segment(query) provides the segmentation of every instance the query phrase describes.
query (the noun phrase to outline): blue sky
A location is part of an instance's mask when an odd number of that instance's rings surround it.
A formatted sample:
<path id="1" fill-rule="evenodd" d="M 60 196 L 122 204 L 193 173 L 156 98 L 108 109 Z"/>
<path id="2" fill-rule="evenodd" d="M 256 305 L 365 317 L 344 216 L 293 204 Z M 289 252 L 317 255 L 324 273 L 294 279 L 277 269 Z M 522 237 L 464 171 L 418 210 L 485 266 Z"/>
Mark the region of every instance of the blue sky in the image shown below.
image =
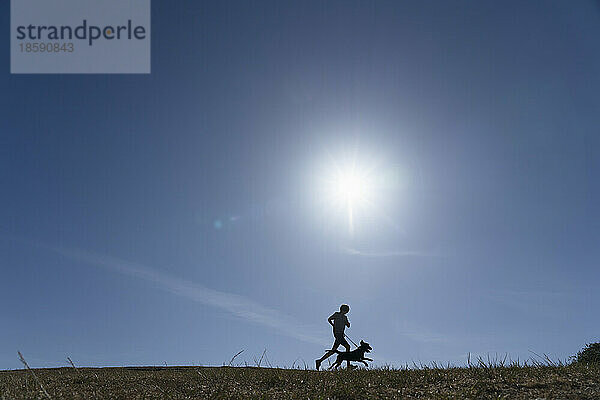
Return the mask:
<path id="1" fill-rule="evenodd" d="M 152 1 L 152 75 L 9 75 L 9 34 L 0 43 L 0 305 L 0 368 L 18 368 L 17 349 L 35 366 L 64 366 L 68 355 L 79 365 L 189 364 L 220 365 L 245 348 L 238 360 L 251 362 L 265 350 L 272 365 L 312 364 L 333 341 L 326 318 L 344 302 L 351 306 L 349 337 L 369 341 L 377 364 L 441 361 L 464 364 L 467 353 L 531 358 L 530 350 L 563 359 L 598 337 L 600 203 L 600 96 L 600 10 L 595 2 L 341 2 L 170 2 Z M 332 166 L 351 156 L 371 174 L 370 204 L 356 209 L 352 234 L 341 209 L 324 199 L 321 187 Z M 0 22 L 9 31 L 9 3 L 1 3 Z"/>

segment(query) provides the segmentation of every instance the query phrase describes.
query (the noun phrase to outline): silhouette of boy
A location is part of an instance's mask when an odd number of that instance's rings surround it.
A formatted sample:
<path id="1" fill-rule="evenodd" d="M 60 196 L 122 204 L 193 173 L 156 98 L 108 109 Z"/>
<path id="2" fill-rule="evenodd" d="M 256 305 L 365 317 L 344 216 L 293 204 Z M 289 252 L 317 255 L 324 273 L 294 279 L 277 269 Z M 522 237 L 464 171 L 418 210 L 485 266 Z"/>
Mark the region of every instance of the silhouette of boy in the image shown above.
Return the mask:
<path id="1" fill-rule="evenodd" d="M 328 318 L 328 322 L 333 326 L 333 333 L 335 340 L 331 350 L 329 350 L 319 359 L 315 361 L 317 370 L 319 370 L 322 362 L 329 357 L 334 354 L 339 347 L 341 345 L 345 347 L 346 351 L 350 351 L 350 346 L 346 340 L 344 331 L 346 327 L 350 327 L 350 324 L 346 315 L 349 311 L 349 306 L 343 303 L 340 307 L 340 311 L 333 314 Z M 347 361 L 347 367 L 351 369 L 350 361 Z"/>

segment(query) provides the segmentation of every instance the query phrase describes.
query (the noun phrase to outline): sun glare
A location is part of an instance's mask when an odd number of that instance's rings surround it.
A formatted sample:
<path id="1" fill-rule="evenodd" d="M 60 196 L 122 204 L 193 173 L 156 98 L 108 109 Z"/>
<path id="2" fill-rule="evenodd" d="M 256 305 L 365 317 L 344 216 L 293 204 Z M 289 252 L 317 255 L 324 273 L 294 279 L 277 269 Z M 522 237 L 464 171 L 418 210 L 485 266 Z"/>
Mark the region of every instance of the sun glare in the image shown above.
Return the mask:
<path id="1" fill-rule="evenodd" d="M 343 203 L 351 205 L 365 200 L 367 195 L 367 180 L 360 174 L 355 171 L 349 170 L 351 171 L 340 171 L 335 177 L 333 184 L 333 189 L 338 200 Z"/>
<path id="2" fill-rule="evenodd" d="M 332 206 L 334 211 L 341 213 L 347 222 L 350 233 L 354 233 L 355 218 L 358 211 L 365 208 L 372 201 L 373 189 L 370 175 L 365 168 L 360 167 L 354 162 L 347 165 L 337 165 L 333 166 L 323 180 L 323 187 L 325 194 L 326 202 Z"/>

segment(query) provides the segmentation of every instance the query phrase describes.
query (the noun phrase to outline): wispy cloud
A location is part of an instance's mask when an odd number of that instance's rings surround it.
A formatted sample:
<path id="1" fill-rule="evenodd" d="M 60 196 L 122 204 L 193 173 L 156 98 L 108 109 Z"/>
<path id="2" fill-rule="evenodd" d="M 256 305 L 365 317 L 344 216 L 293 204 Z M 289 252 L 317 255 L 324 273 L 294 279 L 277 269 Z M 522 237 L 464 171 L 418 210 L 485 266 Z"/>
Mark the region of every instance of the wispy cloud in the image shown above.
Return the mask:
<path id="1" fill-rule="evenodd" d="M 194 282 L 172 276 L 141 264 L 131 262 L 105 255 L 97 254 L 78 249 L 43 246 L 43 247 L 70 259 L 110 270 L 142 280 L 154 283 L 161 289 L 178 296 L 200 303 L 227 311 L 235 316 L 248 321 L 271 328 L 287 336 L 306 342 L 322 345 L 328 339 L 311 334 L 308 327 L 297 323 L 294 319 L 274 309 L 262 305 L 240 295 L 211 289 Z"/>
<path id="2" fill-rule="evenodd" d="M 439 257 L 438 255 L 417 251 L 404 250 L 396 251 L 392 251 L 370 252 L 363 251 L 353 248 L 343 248 L 342 251 L 346 254 L 359 256 L 366 257 L 378 258 L 393 257 L 406 257 L 410 256 L 419 257 Z"/>

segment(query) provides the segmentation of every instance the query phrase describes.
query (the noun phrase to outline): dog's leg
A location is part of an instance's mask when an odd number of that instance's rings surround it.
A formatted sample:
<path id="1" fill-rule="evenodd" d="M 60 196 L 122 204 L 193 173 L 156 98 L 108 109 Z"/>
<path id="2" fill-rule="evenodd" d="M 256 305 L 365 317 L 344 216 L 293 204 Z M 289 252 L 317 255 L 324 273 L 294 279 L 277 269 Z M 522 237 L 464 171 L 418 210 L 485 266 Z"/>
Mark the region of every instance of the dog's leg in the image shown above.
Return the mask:
<path id="1" fill-rule="evenodd" d="M 366 361 L 362 360 L 361 361 L 367 368 L 368 366 L 368 365 Z"/>
<path id="2" fill-rule="evenodd" d="M 372 361 L 374 360 L 369 358 L 365 357 L 363 359 L 368 361 Z"/>

